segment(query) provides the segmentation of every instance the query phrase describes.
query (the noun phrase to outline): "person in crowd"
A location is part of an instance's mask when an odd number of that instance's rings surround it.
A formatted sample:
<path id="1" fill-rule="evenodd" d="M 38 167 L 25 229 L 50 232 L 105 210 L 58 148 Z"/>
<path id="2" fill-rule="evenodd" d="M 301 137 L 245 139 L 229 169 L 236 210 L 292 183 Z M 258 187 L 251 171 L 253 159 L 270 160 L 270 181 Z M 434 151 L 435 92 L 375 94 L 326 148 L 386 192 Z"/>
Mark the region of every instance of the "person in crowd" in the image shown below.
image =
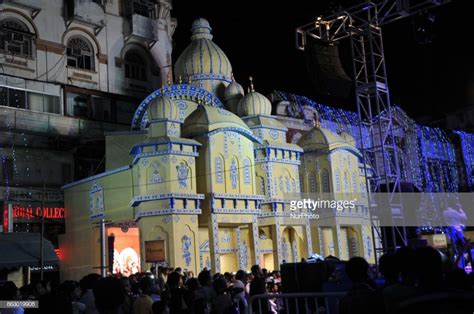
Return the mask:
<path id="1" fill-rule="evenodd" d="M 188 271 L 187 272 L 187 279 L 191 279 L 194 278 L 194 272 L 190 270 Z"/>
<path id="2" fill-rule="evenodd" d="M 278 314 L 283 307 L 281 300 L 282 299 L 277 298 L 273 298 L 268 300 L 269 306 L 269 313 L 274 314 Z M 279 292 L 279 286 L 273 282 L 271 282 L 267 284 L 267 289 L 269 294 L 278 294 Z"/>
<path id="3" fill-rule="evenodd" d="M 152 306 L 155 301 L 153 300 L 152 296 L 154 292 L 154 284 L 152 278 L 148 276 L 144 276 L 146 277 L 141 278 L 139 282 L 139 289 L 140 293 L 137 298 L 133 304 L 133 314 L 153 314 Z"/>
<path id="4" fill-rule="evenodd" d="M 233 279 L 233 283 L 231 291 L 231 295 L 233 298 L 233 303 L 237 305 L 239 309 L 240 313 L 242 313 L 246 310 L 248 305 L 245 292 L 246 275 L 245 271 L 239 269 Z"/>
<path id="5" fill-rule="evenodd" d="M 166 283 L 168 274 L 168 268 L 166 267 L 160 267 L 162 266 L 158 267 L 158 273 L 157 284 L 160 292 L 164 290 L 165 288 Z"/>
<path id="6" fill-rule="evenodd" d="M 96 310 L 101 314 L 120 314 L 122 306 L 124 302 L 125 295 L 125 291 L 122 284 L 118 278 L 114 277 L 105 277 L 97 281 L 93 288 L 93 292 L 95 300 Z"/>
<path id="7" fill-rule="evenodd" d="M 369 274 L 368 276 L 369 265 L 365 259 L 361 257 L 353 257 L 345 264 L 345 270 L 352 283 L 352 287 L 341 300 L 339 306 L 339 314 L 363 314 L 376 313 L 371 301 L 374 291 L 373 287 L 369 283 Z"/>
<path id="8" fill-rule="evenodd" d="M 183 314 L 188 313 L 191 306 L 191 304 L 187 304 L 185 300 L 186 288 L 184 287 L 182 275 L 180 273 L 175 271 L 168 275 L 167 288 L 167 297 L 169 309 L 170 314 Z"/>
<path id="9" fill-rule="evenodd" d="M 398 273 L 399 280 L 389 285 L 386 284 L 382 292 L 385 308 L 387 313 L 393 313 L 401 301 L 416 296 L 418 290 L 415 288 L 416 280 L 416 271 L 414 267 L 415 256 L 415 252 L 413 249 L 406 247 L 398 250 L 395 254 L 395 262 Z"/>
<path id="10" fill-rule="evenodd" d="M 416 273 L 418 279 L 417 286 L 419 294 L 426 294 L 440 292 L 442 289 L 443 280 L 442 263 L 442 258 L 439 252 L 435 249 L 431 247 L 424 247 L 416 250 L 415 255 L 414 261 L 414 265 Z"/>
<path id="11" fill-rule="evenodd" d="M 399 269 L 396 256 L 392 253 L 388 253 L 383 255 L 382 255 L 380 259 L 379 260 L 379 270 L 382 275 L 383 275 L 385 288 L 392 285 L 398 283 L 399 273 Z"/>
<path id="12" fill-rule="evenodd" d="M 214 290 L 216 295 L 212 302 L 212 314 L 236 314 L 236 309 L 233 303 L 230 295 L 227 288 L 227 283 L 223 275 L 214 280 L 213 285 Z"/>
<path id="13" fill-rule="evenodd" d="M 447 207 L 443 214 L 444 219 L 448 227 L 446 229 L 448 237 L 450 238 L 454 253 L 456 255 L 462 254 L 464 250 L 465 243 L 465 239 L 463 235 L 463 231 L 465 228 L 465 224 L 467 220 L 467 217 L 461 205 L 458 200 L 454 197 L 450 197 L 447 201 Z"/>
<path id="14" fill-rule="evenodd" d="M 266 285 L 264 277 L 261 269 L 259 265 L 255 265 L 251 267 L 251 270 L 253 278 L 250 284 L 250 289 L 249 293 L 250 297 L 257 295 L 264 294 L 266 293 Z M 253 311 L 260 311 L 264 314 L 268 313 L 268 304 L 265 300 L 261 299 L 258 301 L 253 303 Z"/>
<path id="15" fill-rule="evenodd" d="M 124 292 L 124 301 L 122 307 L 122 313 L 125 314 L 132 314 L 132 306 L 135 300 L 135 297 L 132 291 L 130 279 L 127 277 L 121 277 L 120 280 L 120 284 L 121 282 Z"/>
<path id="16" fill-rule="evenodd" d="M 101 278 L 99 274 L 91 273 L 82 278 L 79 283 L 82 291 L 82 296 L 78 301 L 86 305 L 86 309 L 85 314 L 98 314 L 95 303 L 95 297 L 94 299 L 93 289 L 99 280 Z"/>

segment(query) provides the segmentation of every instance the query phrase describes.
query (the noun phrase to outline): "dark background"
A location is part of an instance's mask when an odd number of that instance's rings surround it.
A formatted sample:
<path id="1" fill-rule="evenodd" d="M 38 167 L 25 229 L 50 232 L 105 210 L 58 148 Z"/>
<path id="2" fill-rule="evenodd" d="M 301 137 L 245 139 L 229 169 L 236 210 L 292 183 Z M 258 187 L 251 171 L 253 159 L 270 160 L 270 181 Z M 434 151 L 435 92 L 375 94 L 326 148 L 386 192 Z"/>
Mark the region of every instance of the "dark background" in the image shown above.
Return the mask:
<path id="1" fill-rule="evenodd" d="M 204 17 L 209 21 L 213 30 L 214 42 L 220 46 L 227 55 L 232 65 L 236 80 L 243 85 L 245 90 L 248 85 L 248 76 L 253 75 L 257 91 L 266 94 L 274 90 L 286 91 L 304 95 L 332 106 L 355 110 L 355 106 L 352 98 L 346 100 L 325 98 L 317 94 L 309 79 L 304 53 L 295 48 L 295 28 L 312 21 L 317 16 L 326 16 L 343 7 L 349 7 L 361 1 L 295 0 L 282 3 L 277 2 L 242 0 L 238 1 L 174 1 L 172 14 L 179 20 L 174 39 L 174 61 L 189 43 L 190 27 L 195 18 Z M 456 0 L 430 11 L 435 18 L 433 23 L 422 23 L 427 19 L 421 16 L 409 17 L 384 27 L 384 42 L 388 76 L 392 103 L 399 104 L 409 115 L 426 124 L 433 124 L 448 112 L 453 112 L 474 104 L 474 45 L 470 28 L 472 11 L 467 0 Z M 341 44 L 340 51 L 342 62 L 350 76 L 351 65 L 350 52 L 345 49 L 347 45 Z M 424 25 L 425 35 L 414 32 L 419 25 Z"/>

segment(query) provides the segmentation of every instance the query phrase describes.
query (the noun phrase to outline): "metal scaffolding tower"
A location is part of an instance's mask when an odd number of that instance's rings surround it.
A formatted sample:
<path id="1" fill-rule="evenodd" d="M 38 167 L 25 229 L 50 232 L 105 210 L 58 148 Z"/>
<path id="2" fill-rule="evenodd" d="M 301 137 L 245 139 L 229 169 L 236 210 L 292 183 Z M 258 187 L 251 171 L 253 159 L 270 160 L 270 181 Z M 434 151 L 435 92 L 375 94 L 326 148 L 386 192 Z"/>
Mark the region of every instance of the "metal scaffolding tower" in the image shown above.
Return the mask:
<path id="1" fill-rule="evenodd" d="M 400 168 L 393 128 L 391 105 L 385 63 L 382 33 L 382 26 L 406 17 L 422 12 L 449 2 L 449 0 L 381 0 L 377 1 L 367 1 L 326 18 L 319 17 L 313 21 L 296 29 L 296 44 L 298 49 L 304 51 L 309 37 L 328 44 L 334 44 L 344 39 L 350 39 L 351 47 L 357 108 L 360 120 L 360 135 L 362 139 L 362 128 L 366 126 L 370 138 L 369 145 L 362 141 L 361 150 L 364 158 L 368 192 L 383 191 L 388 193 L 388 206 L 391 210 L 391 221 L 390 234 L 382 234 L 373 199 L 369 199 L 376 255 L 376 262 L 382 250 L 394 250 L 399 244 L 406 245 L 407 240 L 401 195 Z M 377 247 L 376 237 L 383 238 L 383 248 Z M 368 166 L 376 172 L 374 176 L 368 177 Z"/>

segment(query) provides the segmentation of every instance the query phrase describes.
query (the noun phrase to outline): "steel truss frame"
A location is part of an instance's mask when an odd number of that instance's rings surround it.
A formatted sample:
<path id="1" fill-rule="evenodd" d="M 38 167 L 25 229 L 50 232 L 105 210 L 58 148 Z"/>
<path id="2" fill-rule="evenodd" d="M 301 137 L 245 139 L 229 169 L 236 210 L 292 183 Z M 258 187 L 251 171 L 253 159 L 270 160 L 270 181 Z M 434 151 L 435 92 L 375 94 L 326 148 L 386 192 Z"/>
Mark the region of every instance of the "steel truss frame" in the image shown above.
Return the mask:
<path id="1" fill-rule="evenodd" d="M 361 150 L 364 158 L 367 192 L 380 191 L 383 186 L 388 194 L 389 204 L 383 204 L 390 207 L 392 215 L 391 234 L 390 244 L 386 233 L 382 237 L 382 231 L 373 198 L 369 198 L 373 231 L 373 236 L 377 263 L 379 254 L 384 251 L 395 250 L 401 239 L 401 245 L 407 245 L 407 237 L 404 221 L 403 206 L 401 196 L 401 178 L 399 161 L 395 139 L 385 61 L 381 26 L 418 13 L 428 10 L 446 3 L 451 0 L 381 0 L 377 1 L 366 1 L 353 7 L 326 18 L 318 17 L 314 21 L 296 29 L 296 47 L 304 51 L 308 37 L 332 45 L 344 39 L 350 39 L 353 62 L 353 68 L 357 109 L 361 123 L 359 133 L 362 139 L 362 127 L 366 127 L 370 137 L 369 145 L 362 141 Z M 368 169 L 369 165 L 376 173 L 370 177 Z M 378 239 L 383 238 L 383 248 L 378 247 Z"/>

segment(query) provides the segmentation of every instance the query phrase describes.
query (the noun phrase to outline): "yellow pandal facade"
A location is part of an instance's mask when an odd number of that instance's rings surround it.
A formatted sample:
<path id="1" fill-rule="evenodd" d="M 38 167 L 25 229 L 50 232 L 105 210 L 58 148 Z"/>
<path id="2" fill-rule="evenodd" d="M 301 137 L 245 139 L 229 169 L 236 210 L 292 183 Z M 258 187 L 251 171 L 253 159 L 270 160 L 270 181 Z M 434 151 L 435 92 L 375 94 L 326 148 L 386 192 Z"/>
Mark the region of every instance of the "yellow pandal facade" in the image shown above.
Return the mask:
<path id="1" fill-rule="evenodd" d="M 366 256 L 373 263 L 373 251 L 368 217 L 365 211 L 342 213 L 319 220 L 291 216 L 289 196 L 295 197 L 301 192 L 315 192 L 325 188 L 332 192 L 338 189 L 336 176 L 350 176 L 354 195 L 364 187 L 365 179 L 360 169 L 360 155 L 348 138 L 317 128 L 310 131 L 312 138 L 301 138 L 299 145 L 287 143 L 286 128 L 271 115 L 271 103 L 266 97 L 255 91 L 251 81 L 247 95 L 239 84 L 233 80 L 230 62 L 220 48 L 212 40 L 211 29 L 207 20 L 199 19 L 193 23 L 191 43 L 177 60 L 175 67 L 176 84 L 162 87 L 151 94 L 139 105 L 132 122 L 132 131 L 106 135 L 106 172 L 65 186 L 66 232 L 60 239 L 61 261 L 61 279 L 78 279 L 87 273 L 99 271 L 100 261 L 99 230 L 95 222 L 103 216 L 109 226 L 121 227 L 125 236 L 128 227 L 138 228 L 141 271 L 149 270 L 152 264 L 146 262 L 145 241 L 164 240 L 166 261 L 169 265 L 199 272 L 204 266 L 218 272 L 248 270 L 256 263 L 270 270 L 277 269 L 282 262 L 294 262 L 315 252 L 324 255 L 330 254 L 347 258 L 354 255 Z M 345 144 L 335 149 L 333 138 Z M 320 144 L 324 146 L 324 150 L 314 149 Z"/>

